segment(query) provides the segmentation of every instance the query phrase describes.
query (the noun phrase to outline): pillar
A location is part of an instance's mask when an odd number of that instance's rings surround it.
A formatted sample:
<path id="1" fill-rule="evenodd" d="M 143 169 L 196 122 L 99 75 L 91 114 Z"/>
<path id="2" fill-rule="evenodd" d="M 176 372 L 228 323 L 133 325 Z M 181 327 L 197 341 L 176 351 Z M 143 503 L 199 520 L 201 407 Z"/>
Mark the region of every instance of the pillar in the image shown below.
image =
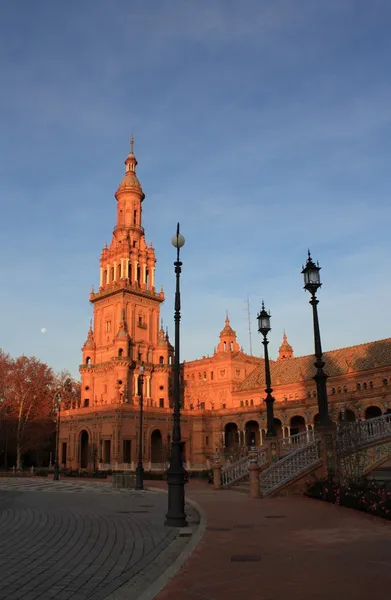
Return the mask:
<path id="1" fill-rule="evenodd" d="M 100 287 L 102 287 L 104 283 L 104 268 L 101 267 L 100 270 Z"/>
<path id="2" fill-rule="evenodd" d="M 214 456 L 213 471 L 213 488 L 216 489 L 220 489 L 222 484 L 221 477 L 221 468 L 220 457 L 218 451 L 217 451 Z"/>
<path id="3" fill-rule="evenodd" d="M 260 498 L 260 474 L 259 476 L 260 469 L 257 463 L 257 453 L 251 449 L 250 454 L 251 456 L 249 468 L 250 498 Z"/>
<path id="4" fill-rule="evenodd" d="M 138 261 L 135 261 L 134 264 L 134 282 L 137 282 L 138 281 L 137 277 Z"/>
<path id="5" fill-rule="evenodd" d="M 155 267 L 152 267 L 151 270 L 151 288 L 154 288 L 155 286 Z"/>

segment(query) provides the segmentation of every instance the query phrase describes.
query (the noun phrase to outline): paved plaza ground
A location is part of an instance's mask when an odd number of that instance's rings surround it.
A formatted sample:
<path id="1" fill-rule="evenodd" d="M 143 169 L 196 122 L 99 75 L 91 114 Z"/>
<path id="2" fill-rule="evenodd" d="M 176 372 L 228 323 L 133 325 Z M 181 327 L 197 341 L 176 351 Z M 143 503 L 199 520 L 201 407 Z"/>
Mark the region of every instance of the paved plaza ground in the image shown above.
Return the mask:
<path id="1" fill-rule="evenodd" d="M 192 480 L 187 492 L 202 508 L 207 518 L 206 531 L 201 541 L 179 572 L 158 596 L 156 600 L 382 600 L 391 597 L 391 522 L 352 510 L 299 496 L 256 500 L 234 491 L 215 491 Z"/>
<path id="2" fill-rule="evenodd" d="M 390 595 L 391 583 L 391 523 L 362 513 L 301 497 L 253 500 L 235 491 L 215 491 L 204 482 L 191 481 L 186 490 L 187 496 L 197 503 L 207 520 L 203 537 L 181 569 L 176 565 L 179 555 L 187 554 L 193 541 L 175 536 L 178 531 L 163 527 L 167 501 L 166 494 L 150 491 L 145 493 L 112 490 L 110 482 L 53 481 L 35 478 L 27 480 L 15 479 L 0 479 L 0 600 L 58 600 L 91 598 L 95 600 L 221 600 L 278 600 L 283 597 L 292 600 L 382 600 Z M 193 528 L 198 514 L 189 506 L 189 520 Z M 153 482 L 153 486 L 166 490 L 165 482 Z M 167 584 L 159 594 L 159 581 Z M 167 568 L 174 577 L 168 581 Z"/>
<path id="3" fill-rule="evenodd" d="M 178 530 L 164 526 L 164 518 L 167 508 L 167 495 L 159 492 L 137 492 L 129 490 L 113 490 L 110 483 L 63 480 L 54 483 L 51 479 L 0 478 L 0 599 L 15 600 L 80 600 L 90 598 L 97 600 L 136 600 L 177 558 L 185 549 L 190 538 L 177 537 Z M 198 514 L 189 506 L 193 523 L 199 519 Z"/>

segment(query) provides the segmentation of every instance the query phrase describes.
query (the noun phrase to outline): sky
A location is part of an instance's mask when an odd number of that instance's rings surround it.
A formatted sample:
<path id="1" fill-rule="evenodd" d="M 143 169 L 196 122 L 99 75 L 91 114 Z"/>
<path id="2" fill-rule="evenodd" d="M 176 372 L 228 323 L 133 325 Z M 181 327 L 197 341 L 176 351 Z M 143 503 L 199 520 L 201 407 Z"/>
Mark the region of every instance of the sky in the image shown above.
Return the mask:
<path id="1" fill-rule="evenodd" d="M 152 241 L 157 255 L 156 286 L 164 285 L 166 299 L 161 312 L 173 340 L 174 269 L 175 251 L 170 242 L 178 220 L 187 242 L 182 250 L 182 359 L 189 360 L 212 354 L 227 311 L 245 351 L 250 352 L 247 296 L 249 300 L 253 355 L 263 355 L 255 318 L 262 298 L 271 313 L 270 354 L 275 359 L 285 329 L 296 356 L 313 353 L 312 317 L 308 294 L 304 291 L 301 270 L 308 248 L 322 268 L 318 310 L 324 351 L 390 337 L 390 238 L 391 84 L 391 3 L 387 0 L 258 0 L 66 0 L 23 0 L 0 3 L 0 347 L 13 355 L 35 355 L 57 370 L 69 369 L 76 377 L 92 311 L 88 298 L 92 285 L 99 286 L 99 256 L 106 241 L 110 242 L 116 216 L 115 191 L 123 176 L 130 135 L 134 133 L 139 178 L 144 190 L 143 216 L 147 242 Z"/>

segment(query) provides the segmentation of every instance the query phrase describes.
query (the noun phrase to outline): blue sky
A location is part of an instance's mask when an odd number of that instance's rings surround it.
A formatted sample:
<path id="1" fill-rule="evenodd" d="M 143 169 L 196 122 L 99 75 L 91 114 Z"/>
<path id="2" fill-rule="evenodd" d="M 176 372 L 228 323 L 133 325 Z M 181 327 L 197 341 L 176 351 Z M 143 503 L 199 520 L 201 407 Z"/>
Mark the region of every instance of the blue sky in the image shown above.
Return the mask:
<path id="1" fill-rule="evenodd" d="M 249 351 L 246 297 L 250 297 L 254 354 L 262 354 L 256 327 L 256 312 L 263 297 L 272 314 L 271 353 L 275 358 L 284 327 L 297 355 L 313 353 L 311 308 L 302 286 L 301 266 L 309 246 L 322 267 L 319 311 L 323 345 L 326 350 L 390 336 L 389 302 L 391 120 L 391 3 L 387 0 L 240 0 L 151 0 L 145 3 L 131 0 L 68 0 L 64 2 L 20 0 L 0 3 L 0 200 L 2 208 L 0 223 L 0 346 L 11 353 L 35 355 L 57 369 L 67 368 L 76 375 L 92 309 L 87 300 L 92 284 L 99 284 L 99 254 L 115 223 L 116 202 L 113 195 L 123 174 L 130 134 L 134 132 L 139 177 L 146 194 L 143 217 L 148 240 L 152 240 L 158 257 L 156 283 L 165 285 L 166 301 L 161 312 L 173 335 L 174 250 L 169 243 L 179 219 L 186 241 L 182 254 L 182 358 L 189 360 L 213 353 L 227 308 L 241 344 Z"/>

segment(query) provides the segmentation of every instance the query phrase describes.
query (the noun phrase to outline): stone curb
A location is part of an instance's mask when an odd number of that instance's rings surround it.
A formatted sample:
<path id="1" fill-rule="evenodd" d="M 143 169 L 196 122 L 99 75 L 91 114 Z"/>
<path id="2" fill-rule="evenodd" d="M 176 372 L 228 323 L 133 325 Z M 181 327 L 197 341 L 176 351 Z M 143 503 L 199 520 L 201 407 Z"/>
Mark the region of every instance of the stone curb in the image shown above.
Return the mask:
<path id="1" fill-rule="evenodd" d="M 168 583 L 178 572 L 195 549 L 201 540 L 205 532 L 207 519 L 203 509 L 194 500 L 186 499 L 186 503 L 192 506 L 198 513 L 200 517 L 200 522 L 191 540 L 169 568 L 159 576 L 157 580 L 139 596 L 134 600 L 153 600 L 164 588 Z M 158 492 L 168 494 L 166 490 L 159 488 L 151 487 L 147 487 L 146 491 Z M 180 531 L 179 529 L 178 536 Z"/>

